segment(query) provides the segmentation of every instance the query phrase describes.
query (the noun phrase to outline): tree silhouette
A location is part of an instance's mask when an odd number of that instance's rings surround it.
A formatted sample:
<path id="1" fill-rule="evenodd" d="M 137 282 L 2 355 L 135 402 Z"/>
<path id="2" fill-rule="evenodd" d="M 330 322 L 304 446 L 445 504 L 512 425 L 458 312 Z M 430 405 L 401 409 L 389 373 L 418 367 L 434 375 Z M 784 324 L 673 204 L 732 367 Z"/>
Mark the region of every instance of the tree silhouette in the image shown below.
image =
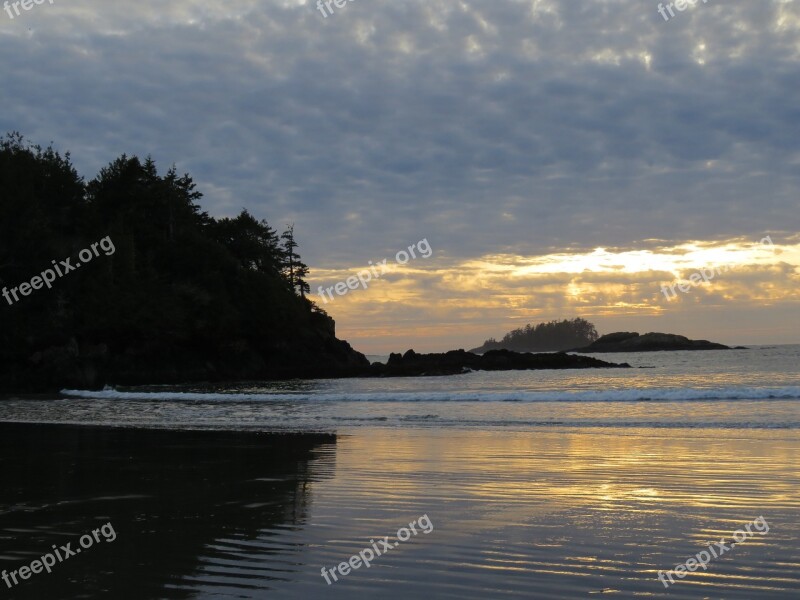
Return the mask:
<path id="1" fill-rule="evenodd" d="M 308 266 L 302 262 L 300 255 L 296 252 L 297 244 L 294 237 L 294 224 L 290 224 L 287 228 L 281 235 L 284 261 L 283 265 L 284 267 L 283 272 L 288 282 L 290 289 L 299 293 L 301 297 L 305 298 L 305 294 L 310 292 L 310 287 L 304 278 L 308 275 L 309 271 Z"/>
<path id="2" fill-rule="evenodd" d="M 494 349 L 505 349 L 524 352 L 535 351 L 558 351 L 571 349 L 590 344 L 599 337 L 594 325 L 582 318 L 576 318 L 572 320 L 552 321 L 545 323 L 540 323 L 535 326 L 528 324 L 524 327 L 513 330 L 506 334 L 499 342 L 492 338 L 486 340 L 482 346 L 474 351 L 483 352 Z"/>
<path id="3" fill-rule="evenodd" d="M 13 304 L 0 297 L 0 388 L 47 387 L 103 369 L 120 375 L 118 381 L 139 379 L 149 382 L 275 372 L 284 365 L 309 362 L 306 357 L 323 354 L 338 344 L 333 321 L 306 297 L 308 268 L 301 260 L 293 226 L 279 237 L 266 220 L 258 220 L 245 209 L 236 218 L 212 218 L 197 205 L 201 197 L 189 175 L 179 175 L 173 166 L 162 176 L 152 159 L 123 155 L 111 162 L 86 184 L 65 155 L 27 143 L 18 133 L 0 139 L 0 288 L 14 289 L 51 267 L 55 259 L 65 259 L 107 237 L 113 242 L 114 252 L 98 256 L 81 268 Z M 324 355 L 333 360 L 350 360 L 348 347 Z"/>
<path id="4" fill-rule="evenodd" d="M 275 276 L 280 275 L 282 268 L 282 252 L 276 232 L 271 228 L 266 220 L 258 221 L 245 209 L 234 219 L 226 218 L 220 219 L 211 225 L 212 234 L 216 240 L 227 248 L 237 259 L 242 267 Z"/>

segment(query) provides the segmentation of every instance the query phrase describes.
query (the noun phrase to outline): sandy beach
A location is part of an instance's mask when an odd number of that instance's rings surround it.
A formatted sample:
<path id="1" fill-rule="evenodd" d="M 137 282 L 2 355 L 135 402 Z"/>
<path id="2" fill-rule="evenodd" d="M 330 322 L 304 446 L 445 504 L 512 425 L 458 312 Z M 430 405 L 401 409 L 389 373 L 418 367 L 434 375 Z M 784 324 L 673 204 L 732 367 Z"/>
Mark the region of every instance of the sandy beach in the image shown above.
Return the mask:
<path id="1" fill-rule="evenodd" d="M 521 431 L 484 431 L 364 428 L 335 435 L 157 431 L 52 425 L 4 424 L 0 426 L 4 480 L 0 499 L 4 568 L 15 568 L 105 522 L 113 522 L 116 538 L 5 591 L 12 598 L 114 597 L 119 598 L 350 598 L 363 596 L 461 598 L 513 597 L 572 598 L 591 596 L 705 598 L 711 588 L 726 598 L 790 598 L 800 592 L 799 509 L 796 499 L 800 438 L 795 431 L 735 431 L 610 428 Z M 770 523 L 769 534 L 754 537 L 666 590 L 657 576 L 761 515 Z M 434 527 L 429 534 L 416 536 L 329 586 L 321 576 L 321 568 L 338 564 L 425 513 Z"/>

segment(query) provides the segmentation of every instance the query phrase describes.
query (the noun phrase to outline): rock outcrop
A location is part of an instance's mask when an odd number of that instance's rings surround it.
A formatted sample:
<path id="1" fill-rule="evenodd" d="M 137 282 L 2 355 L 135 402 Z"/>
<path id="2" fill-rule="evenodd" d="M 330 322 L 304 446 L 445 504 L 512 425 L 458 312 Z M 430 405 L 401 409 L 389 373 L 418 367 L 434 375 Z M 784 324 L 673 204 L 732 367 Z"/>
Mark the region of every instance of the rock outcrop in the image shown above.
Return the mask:
<path id="1" fill-rule="evenodd" d="M 269 342 L 253 338 L 242 338 L 222 342 L 215 346 L 171 343 L 153 340 L 130 341 L 126 343 L 80 342 L 73 338 L 45 347 L 25 357 L 4 361 L 0 366 L 0 392 L 54 392 L 64 388 L 83 389 L 97 389 L 107 385 L 179 384 L 196 382 L 266 380 L 355 376 L 364 374 L 371 366 L 363 354 L 354 350 L 349 343 L 336 337 L 331 318 L 329 323 L 320 323 L 298 331 L 294 339 Z"/>
<path id="2" fill-rule="evenodd" d="M 572 350 L 569 352 L 586 353 L 632 352 L 674 351 L 685 350 L 727 350 L 731 347 L 705 340 L 692 340 L 684 336 L 674 334 L 656 333 L 652 332 L 641 335 L 635 332 L 617 332 L 603 336 L 588 346 Z"/>
<path id="3" fill-rule="evenodd" d="M 369 371 L 370 376 L 431 376 L 452 375 L 478 370 L 490 371 L 593 368 L 630 368 L 627 363 L 619 364 L 611 363 L 588 357 L 570 355 L 562 352 L 537 354 L 527 353 L 519 353 L 507 350 L 493 350 L 480 355 L 467 352 L 462 349 L 443 353 L 421 354 L 409 350 L 404 354 L 391 354 L 387 364 L 373 363 Z"/>

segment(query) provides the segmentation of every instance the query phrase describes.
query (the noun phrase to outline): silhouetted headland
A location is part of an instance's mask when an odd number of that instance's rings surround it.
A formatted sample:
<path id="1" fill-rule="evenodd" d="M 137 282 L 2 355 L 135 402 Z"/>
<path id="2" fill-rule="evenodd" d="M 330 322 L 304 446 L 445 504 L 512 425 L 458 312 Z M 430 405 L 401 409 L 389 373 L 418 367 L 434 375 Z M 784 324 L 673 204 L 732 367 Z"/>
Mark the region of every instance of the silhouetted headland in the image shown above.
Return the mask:
<path id="1" fill-rule="evenodd" d="M 101 386 L 334 376 L 369 368 L 369 360 L 336 337 L 334 320 L 308 298 L 307 266 L 302 262 L 293 225 L 288 225 L 282 234 L 244 210 L 237 217 L 214 218 L 199 208 L 200 195 L 189 175 L 179 175 L 174 168 L 160 174 L 152 160 L 121 155 L 88 182 L 75 171 L 68 156 L 30 144 L 16 133 L 0 141 L 0 391 L 56 391 L 64 387 L 97 388 Z"/>

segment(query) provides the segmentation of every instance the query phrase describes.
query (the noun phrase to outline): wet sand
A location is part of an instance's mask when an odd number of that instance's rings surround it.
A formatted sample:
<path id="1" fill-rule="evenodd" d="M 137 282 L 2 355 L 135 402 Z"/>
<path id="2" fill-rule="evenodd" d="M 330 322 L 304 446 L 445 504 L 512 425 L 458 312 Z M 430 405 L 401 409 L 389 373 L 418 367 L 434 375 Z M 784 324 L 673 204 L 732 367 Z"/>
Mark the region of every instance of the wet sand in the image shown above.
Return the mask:
<path id="1" fill-rule="evenodd" d="M 118 539 L 100 544 L 9 590 L 0 582 L 8 598 L 463 598 L 557 598 L 650 596 L 678 598 L 796 598 L 800 593 L 800 460 L 800 437 L 794 430 L 604 429 L 463 430 L 364 428 L 331 434 L 275 434 L 156 431 L 45 425 L 0 424 L 3 482 L 0 492 L 1 569 L 15 569 L 107 522 L 113 523 Z M 666 590 L 657 576 L 760 516 L 771 525 L 767 535 L 756 535 Z M 329 586 L 319 571 L 338 564 L 424 514 L 429 516 L 434 531 L 416 536 Z"/>
<path id="2" fill-rule="evenodd" d="M 256 542 L 270 538 L 265 530 L 289 528 L 307 519 L 308 483 L 325 479 L 325 463 L 332 459 L 337 436 L 326 434 L 280 434 L 122 429 L 52 425 L 0 424 L 0 462 L 3 478 L 0 495 L 0 569 L 15 570 L 68 541 L 75 550 L 80 537 L 110 521 L 117 535 L 110 543 L 100 536 L 100 542 L 52 567 L 52 573 L 38 573 L 10 588 L 0 581 L 0 597 L 48 599 L 69 598 L 195 598 L 187 583 L 202 572 L 210 550 L 228 538 L 258 546 L 258 559 L 270 561 L 271 550 Z M 269 585 L 270 575 L 259 575 L 259 587 Z"/>

